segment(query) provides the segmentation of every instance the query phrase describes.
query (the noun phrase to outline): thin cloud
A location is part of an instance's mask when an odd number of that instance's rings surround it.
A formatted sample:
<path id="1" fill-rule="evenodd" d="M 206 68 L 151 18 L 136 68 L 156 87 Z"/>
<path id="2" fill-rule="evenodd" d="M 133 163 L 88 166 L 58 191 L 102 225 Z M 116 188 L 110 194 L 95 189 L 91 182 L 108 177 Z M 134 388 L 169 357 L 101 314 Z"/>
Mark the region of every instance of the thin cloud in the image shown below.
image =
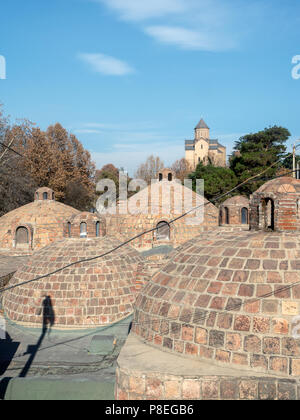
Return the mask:
<path id="1" fill-rule="evenodd" d="M 209 34 L 180 27 L 162 26 L 152 26 L 145 28 L 145 32 L 149 35 L 153 37 L 157 41 L 163 43 L 177 46 L 182 49 L 193 50 L 199 50 L 216 51 L 222 49 L 226 49 L 231 48 L 235 45 L 232 41 L 225 43 L 220 44 L 218 40 L 214 35 Z"/>
<path id="2" fill-rule="evenodd" d="M 181 49 L 213 51 L 224 51 L 236 48 L 242 43 L 245 36 L 249 36 L 249 21 L 256 22 L 266 16 L 267 12 L 262 2 L 255 0 L 248 2 L 241 0 L 155 0 L 148 1 L 138 0 L 94 0 L 115 12 L 119 19 L 131 22 L 135 22 L 142 31 L 162 44 L 174 46 Z"/>
<path id="3" fill-rule="evenodd" d="M 122 76 L 134 73 L 135 71 L 130 65 L 125 62 L 113 57 L 99 53 L 95 54 L 89 53 L 81 53 L 77 55 L 79 59 L 87 64 L 92 71 L 106 75 L 118 76 Z"/>
<path id="4" fill-rule="evenodd" d="M 186 0 L 153 0 L 149 1 L 145 0 L 96 0 L 100 3 L 103 3 L 109 8 L 119 13 L 121 19 L 125 20 L 134 21 L 139 21 L 148 19 L 152 18 L 156 18 L 172 14 L 177 14 L 186 11 Z"/>

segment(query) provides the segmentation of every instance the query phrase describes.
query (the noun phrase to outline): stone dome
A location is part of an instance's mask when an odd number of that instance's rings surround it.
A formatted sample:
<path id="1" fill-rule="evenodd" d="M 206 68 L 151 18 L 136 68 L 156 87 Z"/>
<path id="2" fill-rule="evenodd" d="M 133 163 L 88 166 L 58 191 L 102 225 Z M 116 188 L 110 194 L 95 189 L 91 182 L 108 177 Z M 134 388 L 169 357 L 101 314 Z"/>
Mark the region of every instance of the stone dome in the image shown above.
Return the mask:
<path id="1" fill-rule="evenodd" d="M 249 200 L 247 197 L 243 196 L 235 196 L 229 198 L 221 204 L 223 205 L 221 206 L 228 206 L 235 205 L 248 207 L 249 205 Z"/>
<path id="2" fill-rule="evenodd" d="M 58 241 L 34 253 L 27 263 L 22 266 L 15 274 L 9 284 L 10 286 L 51 273 L 51 275 L 36 281 L 14 288 L 4 293 L 3 304 L 5 312 L 9 319 L 17 323 L 30 326 L 41 326 L 43 322 L 43 303 L 45 298 L 50 299 L 54 314 L 54 328 L 69 328 L 69 329 L 110 325 L 128 317 L 132 312 L 138 285 L 144 284 L 145 277 L 143 269 L 144 258 L 139 253 L 128 245 L 122 247 L 106 256 L 86 262 L 79 263 L 55 273 L 59 269 L 80 260 L 92 258 L 102 254 L 120 245 L 119 241 L 110 237 L 101 237 L 97 238 L 69 238 Z"/>
<path id="3" fill-rule="evenodd" d="M 181 246 L 165 267 L 156 273 L 137 298 L 133 329 L 134 335 L 140 337 L 145 342 L 164 351 L 180 354 L 186 358 L 190 357 L 253 372 L 263 372 L 273 375 L 287 377 L 300 377 L 300 337 L 295 335 L 295 322 L 300 310 L 300 276 L 299 272 L 300 244 L 299 234 L 291 233 L 261 232 L 242 231 L 233 233 L 218 232 L 203 234 Z"/>
<path id="4" fill-rule="evenodd" d="M 286 176 L 284 177 L 280 177 L 269 181 L 262 185 L 255 193 L 272 193 L 277 194 L 296 193 L 300 193 L 300 180 L 298 180 L 292 177 L 288 177 Z"/>
<path id="5" fill-rule="evenodd" d="M 41 188 L 36 191 L 35 197 L 35 201 L 14 210 L 6 214 L 0 218 L 0 250 L 6 250 L 17 254 L 22 253 L 30 254 L 33 251 L 43 247 L 59 239 L 63 238 L 64 234 L 64 224 L 67 219 L 75 215 L 80 213 L 78 210 L 62 203 L 58 202 L 53 199 L 53 190 L 46 188 Z M 47 198 L 43 198 L 43 194 L 47 194 Z"/>
<path id="6" fill-rule="evenodd" d="M 164 176 L 167 176 L 168 170 L 160 181 L 153 184 L 143 189 L 125 201 L 120 202 L 116 210 L 116 214 L 106 214 L 106 232 L 119 238 L 130 238 L 135 236 L 144 231 L 152 231 L 138 238 L 133 242 L 133 246 L 138 249 L 149 249 L 164 244 L 169 244 L 173 246 L 178 246 L 205 231 L 217 228 L 219 224 L 219 210 L 205 198 L 197 194 L 179 183 L 175 180 L 169 181 Z M 189 214 L 183 218 L 178 218 L 179 216 L 197 206 L 198 210 Z M 171 224 L 170 221 L 177 218 L 179 219 Z"/>

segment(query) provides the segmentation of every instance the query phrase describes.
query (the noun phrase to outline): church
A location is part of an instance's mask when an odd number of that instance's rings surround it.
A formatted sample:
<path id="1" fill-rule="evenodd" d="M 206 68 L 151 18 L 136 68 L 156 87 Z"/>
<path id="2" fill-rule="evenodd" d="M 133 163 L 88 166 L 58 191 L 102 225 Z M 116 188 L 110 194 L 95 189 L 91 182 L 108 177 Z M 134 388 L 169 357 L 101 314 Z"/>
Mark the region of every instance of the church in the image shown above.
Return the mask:
<path id="1" fill-rule="evenodd" d="M 185 157 L 187 161 L 188 161 L 193 171 L 200 162 L 201 162 L 205 165 L 211 164 L 215 166 L 224 167 L 226 166 L 226 147 L 220 144 L 218 140 L 210 138 L 210 130 L 209 128 L 202 118 L 195 128 L 195 138 L 192 140 L 185 140 Z"/>

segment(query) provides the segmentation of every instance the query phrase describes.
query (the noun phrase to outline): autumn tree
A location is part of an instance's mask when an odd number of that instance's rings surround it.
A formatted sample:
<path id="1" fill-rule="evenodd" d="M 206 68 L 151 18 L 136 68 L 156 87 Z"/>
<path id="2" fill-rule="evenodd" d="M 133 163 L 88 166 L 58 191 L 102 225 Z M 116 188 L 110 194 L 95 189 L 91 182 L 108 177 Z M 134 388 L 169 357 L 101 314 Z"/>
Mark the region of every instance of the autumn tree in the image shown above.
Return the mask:
<path id="1" fill-rule="evenodd" d="M 95 167 L 89 152 L 85 150 L 80 142 L 73 134 L 69 134 L 59 123 L 49 127 L 46 132 L 43 131 L 38 128 L 33 128 L 31 135 L 24 146 L 22 151 L 25 157 L 24 162 L 25 167 L 28 173 L 38 186 L 47 186 L 55 191 L 57 200 L 73 206 L 81 210 L 89 210 L 93 204 L 95 193 L 94 177 L 95 171 Z"/>
<path id="2" fill-rule="evenodd" d="M 21 144 L 26 143 L 26 141 L 31 134 L 32 124 L 25 120 L 12 124 L 7 116 L 5 116 L 3 109 L 0 104 L 0 192 L 0 216 L 32 201 L 34 192 L 36 185 L 34 181 L 25 170 L 23 163 L 25 159 L 18 154 Z M 17 153 L 14 152 L 9 149 L 14 149 Z"/>
<path id="3" fill-rule="evenodd" d="M 158 157 L 154 157 L 156 156 L 152 155 L 147 158 L 146 162 L 140 165 L 135 174 L 135 178 L 141 179 L 145 180 L 148 184 L 150 184 L 152 179 L 156 179 L 157 177 L 158 172 L 164 168 L 164 162 Z"/>

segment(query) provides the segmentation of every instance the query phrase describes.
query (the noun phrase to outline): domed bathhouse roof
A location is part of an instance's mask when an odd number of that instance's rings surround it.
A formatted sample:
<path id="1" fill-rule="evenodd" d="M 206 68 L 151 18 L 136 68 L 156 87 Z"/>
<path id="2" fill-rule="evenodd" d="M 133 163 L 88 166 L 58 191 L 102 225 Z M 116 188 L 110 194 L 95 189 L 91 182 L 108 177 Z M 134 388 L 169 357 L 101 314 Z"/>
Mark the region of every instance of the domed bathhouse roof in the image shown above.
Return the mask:
<path id="1" fill-rule="evenodd" d="M 299 333 L 300 289 L 299 261 L 300 255 L 300 238 L 298 233 L 256 232 L 243 231 L 232 233 L 220 232 L 203 234 L 181 246 L 171 260 L 155 275 L 142 291 L 137 300 L 132 332 L 118 359 L 117 399 L 149 398 L 170 399 L 300 399 L 298 383 L 300 375 L 300 337 Z"/>
<path id="2" fill-rule="evenodd" d="M 25 284 L 5 292 L 3 300 L 3 307 L 8 318 L 12 321 L 27 326 L 41 326 L 44 320 L 43 305 L 45 298 L 51 301 L 54 328 L 61 328 L 70 329 L 108 326 L 126 318 L 132 314 L 137 291 L 137 286 L 144 283 L 146 276 L 143 271 L 144 259 L 134 249 L 127 245 L 101 258 L 94 258 L 120 246 L 120 241 L 110 237 L 88 238 L 77 237 L 60 240 L 36 252 L 23 267 L 18 270 L 8 285 L 13 286 L 17 284 L 41 277 L 39 280 Z M 85 262 L 75 264 L 81 260 Z M 49 272 L 49 276 L 43 277 Z"/>
<path id="3" fill-rule="evenodd" d="M 175 175 L 170 169 L 163 169 L 158 174 L 158 182 L 152 184 L 143 189 L 131 197 L 126 201 L 122 201 L 117 207 L 115 215 L 106 215 L 106 230 L 108 234 L 116 236 L 120 239 L 124 237 L 129 238 L 133 237 L 144 231 L 151 231 L 135 240 L 131 245 L 140 250 L 144 250 L 163 245 L 170 245 L 176 247 L 181 244 L 205 231 L 217 228 L 219 223 L 219 212 L 217 207 L 201 196 L 182 185 L 175 179 Z M 184 218 L 178 217 L 188 211 L 198 207 L 197 211 L 192 211 Z M 170 223 L 173 219 L 177 219 L 174 223 Z"/>
<path id="4" fill-rule="evenodd" d="M 35 201 L 12 211 L 6 214 L 0 218 L 0 252 L 18 255 L 21 254 L 30 254 L 35 250 L 39 249 L 63 237 L 64 235 L 64 224 L 67 219 L 79 213 L 79 211 L 71 207 L 56 201 L 54 191 L 48 188 L 40 188 L 35 192 Z"/>

